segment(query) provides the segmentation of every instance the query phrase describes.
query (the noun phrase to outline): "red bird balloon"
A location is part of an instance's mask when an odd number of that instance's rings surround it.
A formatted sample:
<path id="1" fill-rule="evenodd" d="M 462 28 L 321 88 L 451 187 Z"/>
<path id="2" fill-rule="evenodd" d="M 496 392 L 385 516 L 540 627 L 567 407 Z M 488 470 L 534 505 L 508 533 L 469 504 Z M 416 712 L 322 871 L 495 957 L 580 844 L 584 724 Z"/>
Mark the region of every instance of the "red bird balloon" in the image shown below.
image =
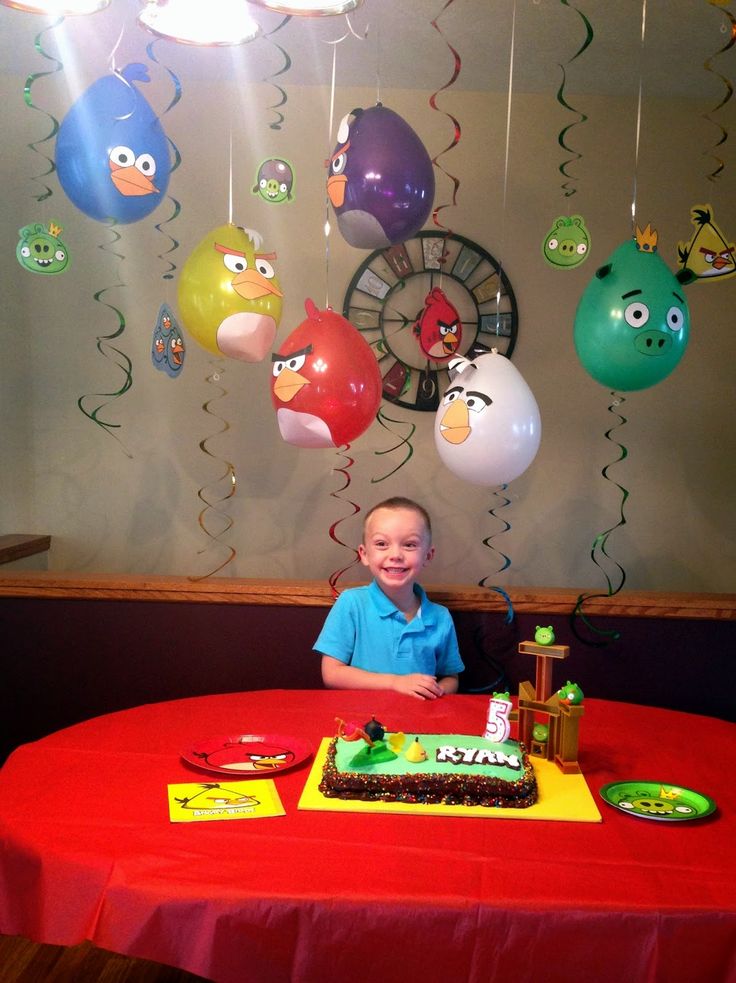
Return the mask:
<path id="1" fill-rule="evenodd" d="M 423 310 L 414 326 L 414 331 L 424 354 L 436 361 L 445 361 L 454 355 L 462 337 L 462 327 L 458 312 L 440 288 L 434 287 L 427 296 Z"/>
<path id="2" fill-rule="evenodd" d="M 329 308 L 320 311 L 309 298 L 305 303 L 307 318 L 296 328 L 272 357 L 273 366 L 271 384 L 272 401 L 277 413 L 277 420 L 282 438 L 288 443 L 305 448 L 338 447 L 352 442 L 366 430 L 375 416 L 380 405 L 382 384 L 376 357 L 368 344 L 350 322 Z"/>

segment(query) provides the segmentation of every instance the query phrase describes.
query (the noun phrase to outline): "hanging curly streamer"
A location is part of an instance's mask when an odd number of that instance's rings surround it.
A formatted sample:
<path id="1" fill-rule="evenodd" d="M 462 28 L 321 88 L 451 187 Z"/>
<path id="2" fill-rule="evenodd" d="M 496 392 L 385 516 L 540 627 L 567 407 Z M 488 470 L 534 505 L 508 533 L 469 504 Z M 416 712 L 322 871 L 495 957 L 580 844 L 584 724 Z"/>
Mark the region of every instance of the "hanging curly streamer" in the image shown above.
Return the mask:
<path id="1" fill-rule="evenodd" d="M 413 455 L 414 451 L 411 440 L 416 430 L 416 424 L 392 418 L 385 414 L 381 405 L 376 416 L 378 424 L 394 436 L 399 438 L 399 442 L 388 448 L 373 453 L 379 456 L 391 453 L 403 447 L 407 449 L 403 459 L 390 471 L 378 478 L 371 478 L 371 483 L 377 483 L 384 480 L 397 472 Z M 408 434 L 401 436 L 386 423 L 393 423 L 399 425 L 406 425 L 410 428 Z"/>
<path id="2" fill-rule="evenodd" d="M 120 389 L 107 393 L 90 393 L 78 397 L 77 404 L 82 413 L 99 426 L 118 440 L 128 457 L 132 457 L 113 430 L 121 426 L 99 418 L 99 412 L 114 399 L 120 397 L 132 387 L 132 363 L 127 354 L 111 343 L 122 335 L 126 326 L 125 318 L 121 310 L 101 298 L 107 291 L 116 287 L 125 287 L 125 283 L 119 278 L 118 283 L 105 287 L 94 293 L 94 299 L 112 310 L 118 319 L 118 326 L 116 331 L 109 335 L 99 335 L 96 340 L 97 350 L 106 358 L 112 360 L 117 367 L 123 371 L 125 377 Z M 107 226 L 114 238 L 108 243 L 99 245 L 98 249 L 111 252 L 121 262 L 125 257 L 110 247 L 122 238 L 115 227 L 116 223 L 112 220 Z M 85 405 L 87 401 L 100 401 L 91 412 Z"/>
<path id="3" fill-rule="evenodd" d="M 177 266 L 169 256 L 181 245 L 172 235 L 161 227 L 174 221 L 179 215 L 181 211 L 181 206 L 179 201 L 171 195 L 167 196 L 172 204 L 172 214 L 162 222 L 155 223 L 155 227 L 158 232 L 168 238 L 171 244 L 170 248 L 157 257 L 168 264 L 168 269 L 161 275 L 164 280 L 172 280 Z M 178 104 L 182 95 L 181 85 L 178 76 L 167 66 L 162 64 L 154 53 L 154 48 L 162 39 L 158 38 L 147 45 L 146 50 L 149 58 L 154 62 L 162 66 L 172 80 L 174 87 L 174 93 L 171 101 L 162 114 L 165 115 Z M 181 155 L 176 145 L 167 134 L 167 139 L 174 155 L 174 162 L 170 170 L 171 174 L 181 165 Z"/>
<path id="4" fill-rule="evenodd" d="M 713 120 L 711 114 L 719 111 L 729 102 L 733 95 L 734 89 L 729 79 L 714 69 L 713 64 L 714 59 L 731 48 L 736 41 L 736 19 L 730 12 L 719 5 L 719 9 L 728 19 L 731 27 L 723 26 L 728 34 L 728 42 L 703 63 L 705 70 L 713 74 L 722 81 L 726 90 L 723 99 L 707 113 L 702 116 L 720 131 L 720 137 L 710 150 L 704 152 L 704 156 L 710 156 L 715 162 L 716 166 L 714 170 L 707 175 L 708 180 L 714 183 L 724 170 L 725 165 L 723 159 L 715 152 L 728 140 L 728 131 L 722 124 Z M 711 0 L 707 0 L 712 6 L 717 5 Z"/>
<path id="5" fill-rule="evenodd" d="M 587 115 L 571 106 L 566 99 L 564 93 L 566 82 L 566 70 L 564 65 L 560 64 L 562 75 L 561 83 L 557 93 L 557 100 L 563 108 L 575 114 L 578 118 L 573 122 L 562 128 L 558 136 L 558 143 L 565 152 L 574 155 L 560 164 L 559 171 L 563 178 L 562 189 L 565 197 L 569 197 L 576 193 L 576 189 L 570 182 L 576 179 L 567 172 L 567 166 L 582 159 L 582 155 L 576 151 L 566 143 L 566 136 L 572 128 L 584 122 L 588 119 Z M 594 35 L 593 29 L 588 19 L 577 7 L 572 6 L 568 0 L 561 0 L 562 4 L 576 11 L 582 19 L 586 29 L 586 37 L 582 45 L 567 63 L 568 66 L 580 56 L 592 42 Z"/>
<path id="6" fill-rule="evenodd" d="M 624 425 L 628 420 L 616 409 L 625 401 L 624 397 L 612 392 L 613 401 L 607 410 L 620 420 L 605 432 L 605 437 L 619 448 L 619 456 L 602 469 L 602 474 L 605 479 L 612 482 L 619 490 L 621 494 L 619 521 L 615 525 L 601 533 L 596 537 L 591 550 L 591 556 L 594 562 L 604 574 L 608 588 L 607 594 L 597 593 L 582 594 L 578 597 L 576 605 L 571 616 L 571 627 L 576 637 L 587 644 L 602 647 L 609 640 L 616 640 L 621 636 L 617 630 L 602 630 L 594 627 L 583 612 L 583 606 L 586 600 L 597 597 L 612 597 L 621 590 L 626 580 L 625 570 L 617 561 L 613 560 L 607 550 L 608 539 L 613 532 L 626 524 L 624 507 L 629 495 L 628 490 L 609 477 L 609 468 L 625 459 L 628 455 L 627 447 L 610 437 L 614 430 Z M 605 637 L 607 641 L 595 642 L 581 637 L 576 630 L 576 616 L 580 617 L 587 627 L 596 634 Z M 598 555 L 602 555 L 614 564 L 620 576 L 620 581 L 615 589 L 611 578 L 598 560 Z"/>
<path id="7" fill-rule="evenodd" d="M 206 379 L 207 383 L 217 388 L 217 394 L 203 403 L 202 410 L 220 422 L 222 427 L 208 435 L 199 442 L 200 449 L 215 461 L 225 465 L 224 470 L 213 484 L 199 488 L 197 496 L 204 505 L 197 518 L 201 529 L 209 538 L 211 542 L 197 552 L 201 554 L 207 549 L 216 544 L 224 547 L 228 554 L 224 560 L 207 573 L 199 577 L 189 577 L 193 581 L 202 580 L 217 573 L 235 558 L 236 550 L 230 545 L 222 541 L 222 537 L 233 527 L 234 521 L 231 516 L 219 507 L 235 494 L 236 486 L 235 470 L 232 463 L 214 454 L 206 445 L 213 438 L 227 432 L 230 428 L 229 423 L 211 409 L 213 401 L 226 397 L 227 391 L 220 383 L 221 375 L 224 371 L 223 363 L 211 362 L 215 369 Z M 221 528 L 216 532 L 212 532 L 207 521 L 213 517 L 217 517 Z M 226 482 L 226 493 L 221 495 L 222 483 Z"/>
<path id="8" fill-rule="evenodd" d="M 35 50 L 44 58 L 55 63 L 55 67 L 51 71 L 34 73 L 27 77 L 24 89 L 24 101 L 28 107 L 42 113 L 51 121 L 51 131 L 40 140 L 29 143 L 28 148 L 41 155 L 48 164 L 48 170 L 33 178 L 42 185 L 43 191 L 35 197 L 38 202 L 44 201 L 52 195 L 52 189 L 42 180 L 49 177 L 56 169 L 54 160 L 39 149 L 39 145 L 47 142 L 55 137 L 59 129 L 59 124 L 53 115 L 37 106 L 32 100 L 31 89 L 33 85 L 38 79 L 52 75 L 63 70 L 62 62 L 47 53 L 42 47 L 41 40 L 44 34 L 60 25 L 65 18 L 61 16 L 37 34 L 34 43 Z"/>
<path id="9" fill-rule="evenodd" d="M 350 564 L 333 572 L 329 578 L 329 582 L 335 599 L 338 595 L 336 585 L 339 577 L 359 561 L 359 552 L 337 537 L 336 530 L 339 524 L 361 511 L 360 506 L 341 494 L 351 484 L 350 469 L 354 463 L 354 459 L 347 454 L 351 446 L 346 443 L 337 453 L 343 456 L 347 462 L 344 467 L 335 467 L 334 471 L 344 476 L 345 482 L 342 487 L 329 493 L 332 497 L 345 502 L 352 508 L 350 514 L 338 519 L 330 526 L 329 533 L 331 539 L 336 543 L 352 551 L 355 555 Z"/>
<path id="10" fill-rule="evenodd" d="M 452 183 L 453 187 L 451 202 L 433 207 L 433 221 L 436 226 L 446 229 L 446 234 L 450 235 L 451 231 L 448 227 L 443 225 L 438 219 L 439 212 L 449 207 L 457 205 L 457 195 L 460 185 L 459 179 L 447 171 L 437 159 L 458 145 L 461 135 L 461 128 L 458 120 L 451 114 L 438 108 L 436 99 L 439 93 L 447 89 L 455 82 L 459 75 L 461 67 L 461 60 L 458 53 L 447 40 L 437 22 L 439 18 L 451 4 L 454 0 L 447 0 L 442 9 L 431 23 L 446 43 L 454 58 L 454 68 L 451 78 L 439 89 L 430 96 L 429 103 L 432 109 L 443 113 L 452 122 L 454 129 L 453 138 L 446 148 L 432 159 L 432 164 L 448 177 Z"/>
<path id="11" fill-rule="evenodd" d="M 275 28 L 264 35 L 264 39 L 276 48 L 283 57 L 283 65 L 278 71 L 261 80 L 270 83 L 277 90 L 280 100 L 268 108 L 276 118 L 269 125 L 271 130 L 280 130 L 285 120 L 284 114 L 280 111 L 287 101 L 287 94 L 284 88 L 273 81 L 291 68 L 292 61 L 288 53 L 283 47 L 272 40 L 272 36 L 291 20 L 291 15 L 287 15 Z"/>
<path id="12" fill-rule="evenodd" d="M 491 507 L 489 514 L 495 519 L 502 523 L 503 527 L 499 532 L 486 537 L 482 541 L 485 546 L 497 553 L 502 559 L 502 564 L 496 572 L 501 573 L 511 565 L 511 559 L 504 553 L 492 545 L 491 541 L 495 536 L 508 532 L 512 526 L 503 518 L 497 514 L 497 508 L 504 508 L 510 504 L 510 499 L 505 495 L 507 484 L 503 484 L 494 492 L 494 496 L 501 499 L 500 505 Z M 505 623 L 510 624 L 514 617 L 513 604 L 508 594 L 500 587 L 487 585 L 488 576 L 480 580 L 478 585 L 501 594 L 507 604 L 507 612 Z"/>

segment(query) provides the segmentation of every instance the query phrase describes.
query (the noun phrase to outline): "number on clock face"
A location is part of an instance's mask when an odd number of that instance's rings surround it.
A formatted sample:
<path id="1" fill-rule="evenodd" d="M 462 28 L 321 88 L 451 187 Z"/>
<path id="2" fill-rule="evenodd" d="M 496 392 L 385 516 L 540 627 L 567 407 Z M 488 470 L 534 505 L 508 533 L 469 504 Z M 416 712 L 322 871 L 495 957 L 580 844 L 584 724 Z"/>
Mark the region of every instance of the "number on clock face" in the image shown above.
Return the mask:
<path id="1" fill-rule="evenodd" d="M 383 397 L 409 409 L 435 411 L 448 382 L 447 363 L 455 354 L 471 358 L 494 349 L 511 358 L 517 335 L 518 317 L 512 288 L 500 265 L 486 250 L 462 236 L 425 231 L 405 242 L 374 251 L 358 268 L 345 294 L 343 314 L 363 335 L 376 353 L 383 380 Z"/>

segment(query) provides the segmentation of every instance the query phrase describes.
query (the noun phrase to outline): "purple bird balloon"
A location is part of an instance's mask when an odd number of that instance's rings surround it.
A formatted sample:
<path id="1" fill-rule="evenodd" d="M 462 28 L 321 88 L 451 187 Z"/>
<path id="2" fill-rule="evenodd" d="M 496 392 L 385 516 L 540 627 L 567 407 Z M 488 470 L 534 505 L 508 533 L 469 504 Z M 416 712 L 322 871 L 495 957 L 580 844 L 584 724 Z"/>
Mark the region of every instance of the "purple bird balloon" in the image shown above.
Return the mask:
<path id="1" fill-rule="evenodd" d="M 401 116 L 380 104 L 364 110 L 356 109 L 342 119 L 338 132 L 338 143 L 328 165 L 327 191 L 336 215 L 340 232 L 348 243 L 356 248 L 375 249 L 402 242 L 416 234 L 425 223 L 433 204 L 435 186 L 432 162 L 419 137 Z"/>

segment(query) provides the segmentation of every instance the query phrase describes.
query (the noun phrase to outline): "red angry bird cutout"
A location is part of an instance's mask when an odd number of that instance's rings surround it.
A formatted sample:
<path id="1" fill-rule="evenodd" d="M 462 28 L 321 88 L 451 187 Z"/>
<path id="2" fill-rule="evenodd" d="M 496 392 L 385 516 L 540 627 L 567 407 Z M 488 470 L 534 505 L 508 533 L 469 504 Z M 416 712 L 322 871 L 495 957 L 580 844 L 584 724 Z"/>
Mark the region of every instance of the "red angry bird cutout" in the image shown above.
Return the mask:
<path id="1" fill-rule="evenodd" d="M 368 344 L 350 322 L 330 309 L 319 310 L 309 298 L 305 303 L 307 318 L 289 336 L 272 356 L 271 394 L 281 436 L 287 443 L 306 448 L 338 447 L 352 442 L 366 430 L 376 415 L 381 399 L 381 377 L 375 355 Z"/>
<path id="2" fill-rule="evenodd" d="M 423 353 L 435 361 L 445 361 L 452 357 L 458 348 L 462 337 L 462 327 L 458 312 L 440 288 L 434 287 L 425 299 L 425 305 L 414 326 L 414 330 Z"/>

